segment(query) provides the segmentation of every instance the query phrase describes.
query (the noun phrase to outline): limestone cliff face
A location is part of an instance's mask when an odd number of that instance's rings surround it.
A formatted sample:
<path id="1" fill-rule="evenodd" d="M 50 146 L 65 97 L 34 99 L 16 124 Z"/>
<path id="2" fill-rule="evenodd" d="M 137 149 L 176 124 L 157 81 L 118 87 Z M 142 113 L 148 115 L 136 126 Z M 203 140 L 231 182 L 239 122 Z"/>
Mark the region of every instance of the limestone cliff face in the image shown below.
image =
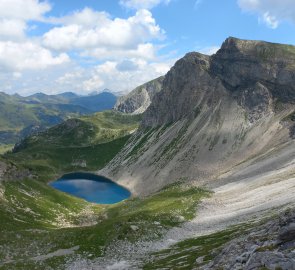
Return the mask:
<path id="1" fill-rule="evenodd" d="M 150 106 L 152 98 L 153 98 L 155 94 L 159 92 L 161 89 L 164 78 L 163 76 L 142 85 L 136 88 L 127 95 L 119 98 L 117 102 L 114 107 L 115 110 L 126 113 L 137 114 L 143 113 Z"/>
<path id="2" fill-rule="evenodd" d="M 289 103 L 295 103 L 295 47 L 291 46 L 264 42 L 240 40 L 235 38 L 228 38 L 217 53 L 211 57 L 197 53 L 189 53 L 183 58 L 179 60 L 166 76 L 163 83 L 163 89 L 156 97 L 144 116 L 143 126 L 156 126 L 167 123 L 176 121 L 187 116 L 187 114 L 199 106 L 207 105 L 211 106 L 220 100 L 220 96 L 226 91 L 233 98 L 239 100 L 240 104 L 253 114 L 260 111 L 262 116 L 264 111 L 268 111 L 272 98 L 278 102 Z M 254 118 L 260 117 L 256 115 Z"/>
<path id="3" fill-rule="evenodd" d="M 237 168 L 245 168 L 258 159 L 268 165 L 263 166 L 260 172 L 267 172 L 268 168 L 282 167 L 284 162 L 294 162 L 290 159 L 295 158 L 295 124 L 294 120 L 295 102 L 295 47 L 264 42 L 240 40 L 235 38 L 229 38 L 223 44 L 220 50 L 212 57 L 196 53 L 189 53 L 183 58 L 176 62 L 175 66 L 168 72 L 163 81 L 162 90 L 153 97 L 151 104 L 144 114 L 141 128 L 132 137 L 125 147 L 102 172 L 130 188 L 135 194 L 147 194 L 156 190 L 169 183 L 182 179 L 208 185 L 217 182 L 212 180 L 231 176 Z M 286 160 L 276 155 L 277 151 L 281 153 L 284 149 L 293 151 Z M 252 171 L 248 174 L 255 176 L 256 172 Z M 272 155 L 276 156 L 278 160 L 273 160 Z"/>
<path id="4" fill-rule="evenodd" d="M 162 91 L 156 94 L 151 105 L 148 109 L 144 116 L 143 125 L 146 126 L 157 126 L 173 122 L 185 117 L 203 102 L 214 102 L 213 99 L 218 100 L 218 96 L 222 93 L 222 85 L 211 76 L 208 71 L 210 64 L 210 57 L 208 56 L 197 53 L 190 53 L 178 61 L 165 77 L 163 84 Z"/>
<path id="5" fill-rule="evenodd" d="M 295 87 L 294 83 L 295 77 L 295 48 L 294 46 L 257 41 L 240 40 L 235 38 L 228 38 L 223 44 L 220 50 L 212 57 L 211 64 L 211 73 L 220 78 L 228 90 L 238 91 L 247 87 L 252 86 L 259 82 L 269 89 L 273 97 L 283 102 L 290 102 L 295 103 Z"/>

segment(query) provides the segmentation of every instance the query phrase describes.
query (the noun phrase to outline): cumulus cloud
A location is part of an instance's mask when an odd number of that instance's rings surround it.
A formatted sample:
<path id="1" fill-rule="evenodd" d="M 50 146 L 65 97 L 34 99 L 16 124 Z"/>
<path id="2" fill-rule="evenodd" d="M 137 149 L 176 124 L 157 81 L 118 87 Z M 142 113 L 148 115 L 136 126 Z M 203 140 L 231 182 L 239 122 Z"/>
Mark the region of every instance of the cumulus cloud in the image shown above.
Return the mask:
<path id="1" fill-rule="evenodd" d="M 101 88 L 107 88 L 111 89 L 115 91 L 130 91 L 139 85 L 158 77 L 167 73 L 174 62 L 174 60 L 160 63 L 156 62 L 150 63 L 139 60 L 133 59 L 131 62 L 138 67 L 135 69 L 130 69 L 126 68 L 122 70 L 120 67 L 120 63 L 113 61 L 108 61 L 102 64 L 95 67 L 92 72 L 92 78 L 94 78 L 100 82 L 99 79 L 103 81 Z M 99 86 L 94 84 L 92 89 L 88 88 L 87 91 L 99 90 Z M 89 87 L 92 84 L 88 84 Z"/>
<path id="2" fill-rule="evenodd" d="M 55 81 L 57 85 L 54 89 L 70 89 L 79 93 L 87 94 L 93 91 L 100 91 L 106 88 L 110 89 L 114 92 L 130 91 L 139 85 L 165 74 L 176 61 L 154 62 L 150 63 L 143 60 L 135 59 L 128 59 L 120 62 L 114 61 L 107 61 L 90 69 L 85 68 L 66 73 Z"/>
<path id="3" fill-rule="evenodd" d="M 175 60 L 169 60 L 161 62 L 149 62 L 139 59 L 128 59 L 136 68 L 120 67 L 125 61 L 107 61 L 93 67 L 80 67 L 76 62 L 64 63 L 63 65 L 49 66 L 46 68 L 46 72 L 40 72 L 40 70 L 32 69 L 30 70 L 26 69 L 21 71 L 8 73 L 0 73 L 0 82 L 4 91 L 12 93 L 17 92 L 20 94 L 26 95 L 41 91 L 50 94 L 54 94 L 68 91 L 72 91 L 81 94 L 87 94 L 93 91 L 100 91 L 106 88 L 110 89 L 114 92 L 126 92 L 130 91 L 139 85 L 165 74 L 169 71 L 170 67 L 174 64 Z"/>
<path id="4" fill-rule="evenodd" d="M 21 43 L 18 43 L 10 41 L 0 41 L 0 68 L 3 70 L 12 70 L 12 71 L 28 69 L 33 69 L 37 70 L 39 69 L 43 69 L 49 66 L 57 65 L 65 63 L 69 61 L 69 57 L 64 53 L 59 54 L 55 56 L 48 50 L 42 47 L 35 43 L 29 41 Z"/>
<path id="5" fill-rule="evenodd" d="M 116 18 L 111 20 L 105 12 L 97 12 L 87 8 L 79 12 L 77 12 L 71 16 L 60 19 L 65 24 L 59 27 L 55 27 L 45 34 L 43 38 L 43 44 L 48 48 L 60 51 L 65 51 L 73 49 L 86 50 L 90 50 L 107 51 L 114 52 L 122 50 L 129 51 L 139 50 L 149 41 L 155 39 L 159 39 L 163 36 L 163 32 L 157 24 L 151 13 L 147 10 L 138 10 L 135 15 L 126 19 Z M 93 55 L 98 55 L 97 53 L 93 53 Z"/>
<path id="6" fill-rule="evenodd" d="M 42 2 L 38 0 L 1 0 L 0 3 L 0 17 L 3 18 L 19 19 L 26 20 L 42 20 L 44 14 L 51 10 L 51 7 L 49 3 L 44 1 Z"/>
<path id="7" fill-rule="evenodd" d="M 46 2 L 41 2 L 37 0 L 0 0 L 0 39 L 7 39 L 11 40 L 16 39 L 21 39 L 25 37 L 25 32 L 27 29 L 27 21 L 40 21 L 44 20 L 44 14 L 51 10 L 50 4 Z"/>
<path id="8" fill-rule="evenodd" d="M 60 85 L 68 85 L 75 84 L 79 83 L 79 82 L 82 77 L 82 69 L 77 69 L 79 70 L 70 71 L 72 72 L 67 72 L 61 76 L 56 79 L 55 82 Z"/>
<path id="9" fill-rule="evenodd" d="M 25 31 L 27 28 L 26 22 L 22 20 L 17 19 L 13 19 L 1 18 L 0 21 L 0 40 L 15 40 L 24 39 L 25 37 Z"/>
<path id="10" fill-rule="evenodd" d="M 268 13 L 270 12 L 265 12 L 262 17 L 263 22 L 265 22 L 270 28 L 275 29 L 278 27 L 279 23 L 279 22 L 276 16 L 273 16 Z"/>
<path id="11" fill-rule="evenodd" d="M 47 21 L 52 23 L 52 24 L 73 25 L 73 24 L 77 25 L 81 25 L 87 27 L 94 27 L 101 24 L 105 24 L 109 22 L 110 18 L 109 14 L 103 11 L 96 11 L 90 8 L 87 7 L 82 10 L 79 10 L 75 11 L 68 15 L 62 17 L 56 18 L 55 17 L 47 19 Z"/>
<path id="12" fill-rule="evenodd" d="M 62 64 L 70 60 L 65 53 L 56 55 L 54 55 L 49 50 L 44 48 L 35 40 L 31 40 L 26 36 L 26 32 L 28 29 L 28 23 L 31 21 L 44 21 L 46 13 L 52 9 L 48 2 L 36 0 L 0 0 L 0 69 L 3 71 L 10 71 L 15 72 L 12 74 L 21 74 L 17 72 L 27 69 L 43 69 L 49 66 Z M 21 78 L 21 76 L 13 76 L 13 78 Z"/>
<path id="13" fill-rule="evenodd" d="M 129 60 L 126 60 L 128 59 L 122 61 L 116 65 L 117 70 L 122 71 L 132 71 L 137 70 L 139 66 L 138 66 L 136 62 Z"/>
<path id="14" fill-rule="evenodd" d="M 91 78 L 83 82 L 82 86 L 82 90 L 83 88 L 84 92 L 88 92 L 88 93 L 99 89 L 104 85 L 104 81 L 101 79 L 99 75 L 95 74 L 91 77 Z"/>
<path id="15" fill-rule="evenodd" d="M 48 17 L 47 13 L 52 8 L 48 2 L 37 0 L 0 0 L 0 82 L 3 90 L 11 93 L 18 92 L 25 95 L 40 91 L 52 94 L 67 91 L 72 91 L 83 94 L 108 88 L 117 91 L 128 91 L 143 83 L 165 74 L 169 69 L 174 61 L 156 60 L 160 45 L 155 45 L 153 41 L 162 41 L 165 37 L 165 33 L 157 23 L 149 9 L 160 3 L 166 3 L 170 1 L 125 1 L 126 7 L 137 9 L 130 18 L 114 18 L 108 13 L 87 8 L 73 12 L 63 17 Z M 52 28 L 40 36 L 30 37 L 26 34 L 31 21 L 46 22 Z M 88 62 L 84 68 L 81 62 Z M 95 64 L 98 60 L 100 64 Z"/>
<path id="16" fill-rule="evenodd" d="M 159 5 L 160 4 L 169 4 L 171 0 L 120 0 L 120 3 L 121 5 L 130 9 L 151 9 L 154 7 Z"/>
<path id="17" fill-rule="evenodd" d="M 287 20 L 291 21 L 295 23 L 295 0 L 238 0 L 238 3 L 241 9 L 245 11 L 256 13 L 259 15 L 260 20 L 264 22 L 267 26 L 274 29 L 279 26 L 280 21 Z"/>
<path id="18" fill-rule="evenodd" d="M 107 60 L 105 59 L 114 60 L 114 59 L 121 60 L 127 58 L 140 58 L 148 60 L 148 59 L 151 60 L 155 58 L 156 51 L 156 47 L 151 43 L 147 43 L 145 44 L 141 44 L 137 45 L 137 47 L 133 49 L 115 48 L 109 49 L 108 47 L 100 48 L 93 49 L 85 51 L 82 54 L 83 56 L 92 57 L 102 60 Z"/>

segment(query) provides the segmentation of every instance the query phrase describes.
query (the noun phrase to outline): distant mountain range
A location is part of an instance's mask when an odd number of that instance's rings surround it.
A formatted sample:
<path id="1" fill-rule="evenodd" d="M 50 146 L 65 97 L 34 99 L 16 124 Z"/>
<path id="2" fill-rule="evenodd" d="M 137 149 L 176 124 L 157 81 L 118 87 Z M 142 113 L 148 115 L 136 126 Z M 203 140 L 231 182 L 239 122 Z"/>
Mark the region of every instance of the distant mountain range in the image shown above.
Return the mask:
<path id="1" fill-rule="evenodd" d="M 43 93 L 38 93 L 25 97 L 23 97 L 17 94 L 13 95 L 10 95 L 0 92 L 0 144 L 13 144 L 19 140 L 29 135 L 45 129 L 52 126 L 60 123 L 69 118 L 101 111 L 112 109 L 116 102 L 117 98 L 115 95 L 109 92 L 96 93 L 86 96 L 80 96 L 74 93 L 70 92 L 54 95 L 47 95 Z"/>

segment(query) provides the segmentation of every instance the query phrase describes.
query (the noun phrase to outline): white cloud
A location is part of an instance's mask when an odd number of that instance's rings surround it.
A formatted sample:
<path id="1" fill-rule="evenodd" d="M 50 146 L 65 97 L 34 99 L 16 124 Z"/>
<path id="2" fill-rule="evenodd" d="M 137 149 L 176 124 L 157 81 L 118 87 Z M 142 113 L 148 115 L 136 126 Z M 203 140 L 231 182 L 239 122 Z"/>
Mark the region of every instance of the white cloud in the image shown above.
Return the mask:
<path id="1" fill-rule="evenodd" d="M 96 74 L 92 76 L 93 77 L 83 82 L 82 87 L 82 89 L 84 90 L 84 94 L 86 92 L 88 92 L 88 93 L 101 88 L 104 84 L 103 80 L 101 79 L 99 75 Z"/>
<path id="2" fill-rule="evenodd" d="M 24 69 L 20 71 L 14 71 L 14 72 L 1 70 L 2 67 L 0 67 L 0 84 L 4 87 L 0 88 L 9 93 L 18 93 L 22 95 L 27 95 L 32 94 L 38 92 L 43 92 L 49 94 L 55 94 L 67 91 L 74 91 L 78 93 L 82 91 L 80 87 L 81 85 L 81 81 L 85 80 L 86 73 L 83 74 L 84 70 L 79 67 L 75 62 L 67 62 L 59 65 L 55 65 L 47 66 L 46 69 Z M 58 79 L 62 77 L 68 73 L 77 73 L 67 80 L 58 82 Z"/>
<path id="3" fill-rule="evenodd" d="M 127 59 L 122 61 L 116 65 L 117 70 L 122 71 L 133 71 L 138 69 L 139 68 L 138 64 L 134 61 L 128 60 Z"/>
<path id="4" fill-rule="evenodd" d="M 1 0 L 0 3 L 0 17 L 3 18 L 19 19 L 26 20 L 42 20 L 43 14 L 44 14 L 51 10 L 51 7 L 49 3 L 44 1 L 42 2 L 38 0 Z"/>
<path id="5" fill-rule="evenodd" d="M 10 40 L 23 39 L 25 36 L 25 32 L 27 29 L 27 21 L 40 21 L 44 20 L 44 14 L 51 10 L 51 6 L 46 2 L 41 2 L 37 0 L 0 0 L 0 39 L 4 40 L 6 39 Z"/>
<path id="6" fill-rule="evenodd" d="M 69 57 L 64 53 L 55 55 L 49 50 L 41 46 L 36 39 L 31 39 L 26 36 L 26 30 L 28 30 L 28 22 L 33 21 L 44 21 L 46 13 L 52 9 L 49 3 L 45 1 L 33 0 L 0 0 L 0 70 L 6 72 L 11 71 L 14 79 L 21 78 L 19 71 L 28 70 L 36 70 L 58 65 L 63 64 L 69 61 Z"/>
<path id="7" fill-rule="evenodd" d="M 55 82 L 59 84 L 60 85 L 70 85 L 76 83 L 78 83 L 80 79 L 82 76 L 82 69 L 78 69 L 80 70 L 68 72 L 56 79 Z"/>
<path id="8" fill-rule="evenodd" d="M 274 16 L 270 15 L 269 12 L 265 12 L 263 15 L 263 20 L 267 25 L 268 26 L 273 29 L 276 29 L 278 27 L 279 23 L 278 19 Z"/>
<path id="9" fill-rule="evenodd" d="M 104 88 L 108 88 L 114 91 L 130 91 L 139 85 L 163 75 L 168 72 L 172 65 L 173 65 L 174 61 L 161 62 L 161 63 L 158 62 L 150 63 L 140 60 L 133 59 L 132 61 L 135 66 L 137 66 L 137 69 L 126 70 L 121 70 L 118 67 L 119 63 L 114 61 L 108 61 L 100 65 L 96 66 L 93 70 L 91 75 L 93 79 L 89 81 L 89 80 L 83 83 L 84 86 L 84 90 L 88 92 L 96 90 L 100 90 Z M 103 84 L 100 83 L 103 82 Z"/>
<path id="10" fill-rule="evenodd" d="M 160 4 L 169 4 L 171 0 L 120 0 L 120 3 L 121 5 L 130 9 L 151 9 L 154 7 L 159 5 Z"/>
<path id="11" fill-rule="evenodd" d="M 62 65 L 48 66 L 45 70 L 41 71 L 35 69 L 12 72 L 8 73 L 0 72 L 0 82 L 4 91 L 11 93 L 18 92 L 19 94 L 26 95 L 41 91 L 50 94 L 54 94 L 68 91 L 72 91 L 81 94 L 87 94 L 93 91 L 100 91 L 106 88 L 110 89 L 115 92 L 125 92 L 130 91 L 139 85 L 165 74 L 169 70 L 176 60 L 171 60 L 160 62 L 154 62 L 150 63 L 136 58 L 127 60 L 131 62 L 138 68 L 134 69 L 127 69 L 123 70 L 117 67 L 124 61 L 107 61 L 93 67 L 82 68 L 74 62 L 66 63 Z"/>
<path id="12" fill-rule="evenodd" d="M 107 13 L 102 11 L 96 11 L 90 8 L 87 7 L 80 11 L 75 11 L 72 13 L 63 17 L 57 18 L 50 18 L 46 20 L 54 24 L 73 25 L 73 24 L 80 25 L 87 27 L 94 27 L 101 24 L 105 24 L 109 22 L 111 16 Z"/>
<path id="13" fill-rule="evenodd" d="M 49 17 L 45 14 L 52 8 L 49 3 L 36 0 L 0 0 L 0 82 L 3 90 L 11 93 L 18 92 L 24 95 L 42 91 L 51 94 L 67 91 L 72 91 L 82 94 L 86 94 L 95 90 L 100 90 L 107 88 L 117 91 L 128 91 L 145 82 L 165 74 L 173 64 L 174 60 L 156 60 L 158 51 L 162 45 L 155 45 L 154 40 L 160 41 L 165 38 L 165 34 L 158 24 L 149 10 L 145 9 L 137 9 L 134 15 L 127 18 L 113 18 L 108 13 L 86 8 L 58 18 Z M 34 21 L 44 22 L 53 27 L 41 36 L 29 37 L 26 33 Z M 131 4 L 143 7 L 150 8 L 161 3 L 166 3 L 170 1 L 126 1 L 131 9 Z M 88 67 L 82 67 L 79 63 L 80 61 L 87 62 Z M 67 54 L 78 56 L 71 60 Z M 93 64 L 98 61 L 103 62 L 99 65 Z"/>
<path id="14" fill-rule="evenodd" d="M 27 41 L 28 42 L 18 43 L 10 41 L 0 41 L 0 68 L 3 70 L 8 70 L 17 71 L 27 69 L 43 69 L 49 66 L 58 65 L 63 64 L 69 61 L 69 57 L 64 53 L 55 56 L 48 50 L 42 47 L 35 43 Z"/>
<path id="15" fill-rule="evenodd" d="M 239 7 L 243 10 L 249 12 L 257 13 L 262 21 L 269 27 L 274 29 L 279 26 L 280 21 L 285 20 L 293 21 L 295 23 L 295 0 L 238 0 Z"/>
<path id="16" fill-rule="evenodd" d="M 16 80 L 17 79 L 22 77 L 22 73 L 18 72 L 13 72 L 13 76 Z"/>
<path id="17" fill-rule="evenodd" d="M 128 59 L 120 62 L 114 61 L 107 61 L 90 69 L 81 69 L 67 73 L 56 80 L 57 85 L 53 89 L 59 89 L 59 91 L 67 91 L 69 90 L 78 92 L 80 94 L 86 94 L 95 91 L 100 91 L 106 88 L 110 89 L 115 92 L 124 92 L 133 90 L 135 87 L 162 75 L 166 74 L 174 63 L 174 61 L 158 62 L 149 63 L 143 60 L 137 59 Z M 137 68 L 131 68 L 124 66 L 124 68 L 119 66 L 126 63 L 128 60 L 128 65 L 132 65 Z"/>
<path id="18" fill-rule="evenodd" d="M 136 48 L 132 49 L 117 48 L 109 49 L 106 47 L 102 48 L 98 48 L 86 51 L 81 55 L 85 56 L 89 56 L 102 60 L 110 59 L 108 60 L 119 60 L 127 58 L 140 58 L 148 60 L 149 59 L 151 60 L 155 58 L 156 50 L 155 46 L 154 45 L 150 43 L 145 43 L 147 44 L 139 44 Z"/>
<path id="19" fill-rule="evenodd" d="M 1 18 L 0 21 L 0 40 L 13 40 L 24 39 L 25 35 L 25 31 L 27 28 L 25 21 L 17 19 L 9 19 Z"/>
<path id="20" fill-rule="evenodd" d="M 60 19 L 66 24 L 60 27 L 55 27 L 45 34 L 43 40 L 44 45 L 51 49 L 62 51 L 72 50 L 70 49 L 88 50 L 95 49 L 99 51 L 111 51 L 109 52 L 120 50 L 129 51 L 140 50 L 149 41 L 155 39 L 161 39 L 163 36 L 163 32 L 157 24 L 151 13 L 147 10 L 138 10 L 135 15 L 126 19 L 116 18 L 112 20 L 104 13 L 99 13 L 87 8 L 70 16 Z"/>

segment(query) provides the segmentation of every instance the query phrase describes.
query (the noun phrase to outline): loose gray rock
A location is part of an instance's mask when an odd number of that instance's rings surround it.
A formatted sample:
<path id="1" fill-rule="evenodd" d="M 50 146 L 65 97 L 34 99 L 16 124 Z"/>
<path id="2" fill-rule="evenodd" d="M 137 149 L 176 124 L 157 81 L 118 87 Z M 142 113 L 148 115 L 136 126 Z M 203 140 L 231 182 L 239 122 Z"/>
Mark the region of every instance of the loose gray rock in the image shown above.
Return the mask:
<path id="1" fill-rule="evenodd" d="M 292 223 L 287 226 L 282 228 L 279 233 L 279 240 L 284 243 L 286 242 L 295 241 L 295 223 Z"/>
<path id="2" fill-rule="evenodd" d="M 278 269 L 287 270 L 294 270 L 295 268 L 295 260 L 284 255 L 284 254 L 277 252 L 265 251 L 267 252 L 258 252 L 254 254 L 251 257 L 247 263 L 245 267 L 246 270 L 255 270 L 264 267 L 268 269 L 274 270 Z"/>
<path id="3" fill-rule="evenodd" d="M 138 231 L 139 229 L 139 227 L 135 225 L 131 225 L 130 228 L 134 231 Z"/>

